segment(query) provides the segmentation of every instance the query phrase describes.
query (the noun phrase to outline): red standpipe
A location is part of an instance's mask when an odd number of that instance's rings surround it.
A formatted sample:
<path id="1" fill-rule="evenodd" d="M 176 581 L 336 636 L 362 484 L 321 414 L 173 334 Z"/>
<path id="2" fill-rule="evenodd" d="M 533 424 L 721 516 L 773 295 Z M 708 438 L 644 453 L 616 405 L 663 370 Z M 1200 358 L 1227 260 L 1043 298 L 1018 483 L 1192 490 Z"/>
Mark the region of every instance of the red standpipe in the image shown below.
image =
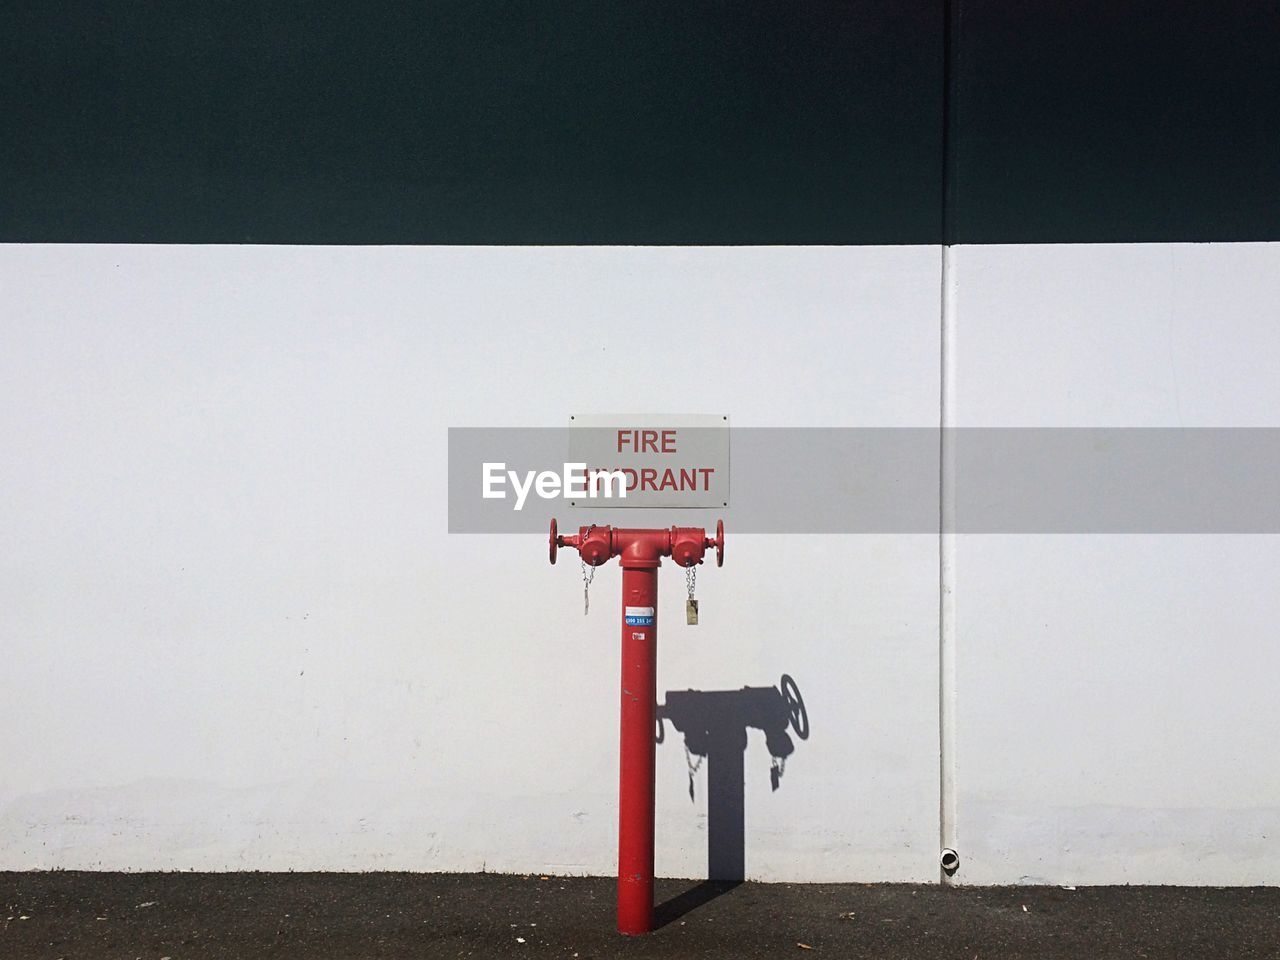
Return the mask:
<path id="1" fill-rule="evenodd" d="M 617 556 L 623 569 L 621 641 L 619 856 L 617 928 L 624 935 L 644 934 L 653 930 L 655 756 L 657 633 L 657 572 L 662 557 L 671 557 L 683 568 L 701 563 L 706 549 L 715 546 L 718 566 L 723 564 L 724 546 L 723 521 L 717 523 L 716 538 L 707 537 L 704 528 L 628 529 L 599 526 L 582 526 L 577 535 L 559 536 L 555 519 L 551 520 L 549 560 L 554 564 L 559 546 L 576 548 L 585 563 L 596 567 Z"/>

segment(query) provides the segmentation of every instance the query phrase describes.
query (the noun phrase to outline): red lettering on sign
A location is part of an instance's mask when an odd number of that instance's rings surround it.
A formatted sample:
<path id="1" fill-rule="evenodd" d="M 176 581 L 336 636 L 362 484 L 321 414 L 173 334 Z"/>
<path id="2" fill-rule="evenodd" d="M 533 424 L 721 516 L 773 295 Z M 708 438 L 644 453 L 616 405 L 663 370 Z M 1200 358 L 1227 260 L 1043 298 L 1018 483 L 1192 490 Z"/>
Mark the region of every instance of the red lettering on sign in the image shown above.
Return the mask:
<path id="1" fill-rule="evenodd" d="M 647 429 L 645 430 L 618 430 L 616 434 L 616 452 L 621 453 L 625 448 L 637 453 L 652 453 L 673 454 L 677 452 L 677 429 L 660 431 Z"/>

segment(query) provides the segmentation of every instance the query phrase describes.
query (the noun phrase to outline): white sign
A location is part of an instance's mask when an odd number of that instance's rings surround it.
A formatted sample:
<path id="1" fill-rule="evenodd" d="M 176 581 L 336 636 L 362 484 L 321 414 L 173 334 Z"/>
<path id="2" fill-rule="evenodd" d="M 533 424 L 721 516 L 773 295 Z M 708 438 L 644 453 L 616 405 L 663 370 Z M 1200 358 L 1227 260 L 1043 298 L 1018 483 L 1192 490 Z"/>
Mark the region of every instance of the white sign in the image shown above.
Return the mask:
<path id="1" fill-rule="evenodd" d="M 571 500 L 572 506 L 649 507 L 721 507 L 729 505 L 729 420 L 727 415 L 617 415 L 573 415 L 571 419 L 569 461 L 584 464 L 588 481 L 597 473 L 622 472 L 627 485 L 622 498 Z"/>

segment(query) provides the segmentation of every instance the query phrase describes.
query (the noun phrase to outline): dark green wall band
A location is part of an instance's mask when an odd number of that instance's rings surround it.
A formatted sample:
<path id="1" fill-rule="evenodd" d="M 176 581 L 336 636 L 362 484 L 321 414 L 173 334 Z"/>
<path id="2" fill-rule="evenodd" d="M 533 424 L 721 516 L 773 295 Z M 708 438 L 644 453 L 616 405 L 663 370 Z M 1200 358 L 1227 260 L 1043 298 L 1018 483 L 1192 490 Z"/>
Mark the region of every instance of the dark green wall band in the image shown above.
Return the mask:
<path id="1" fill-rule="evenodd" d="M 115 242 L 705 244 L 880 244 L 962 242 L 1280 239 L 1280 15 L 1275 4 L 1102 3 L 1021 4 L 988 0 L 707 1 L 470 0 L 385 4 L 251 2 L 100 3 L 9 3 L 0 42 L 0 241 Z M 944 103 L 952 109 L 948 140 L 950 216 L 942 222 Z M 950 72 L 943 49 L 950 16 Z"/>
<path id="2" fill-rule="evenodd" d="M 1047 3 L 953 0 L 951 89 L 954 195 L 949 233 L 959 242 L 990 243 L 1280 240 L 1280 3 L 1242 0 L 1209 3 L 1184 0 L 1057 0 Z"/>

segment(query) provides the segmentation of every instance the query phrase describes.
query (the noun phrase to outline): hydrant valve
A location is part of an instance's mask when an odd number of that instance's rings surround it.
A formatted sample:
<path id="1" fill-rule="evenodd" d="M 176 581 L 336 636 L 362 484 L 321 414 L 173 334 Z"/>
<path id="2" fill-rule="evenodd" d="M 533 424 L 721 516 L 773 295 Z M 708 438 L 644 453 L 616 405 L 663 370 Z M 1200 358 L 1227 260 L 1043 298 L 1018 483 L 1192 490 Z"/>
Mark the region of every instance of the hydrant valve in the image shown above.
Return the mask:
<path id="1" fill-rule="evenodd" d="M 672 526 L 664 529 L 635 529 L 593 525 L 581 527 L 576 535 L 560 535 L 554 518 L 550 521 L 549 560 L 554 565 L 559 547 L 577 548 L 583 563 L 594 568 L 617 556 L 623 569 L 621 623 L 620 748 L 618 930 L 627 935 L 643 934 L 653 929 L 655 765 L 653 732 L 656 720 L 657 569 L 665 556 L 686 569 L 690 584 L 694 567 L 703 562 L 707 548 L 715 548 L 718 567 L 724 563 L 724 521 L 718 521 L 714 538 L 702 528 Z"/>
<path id="2" fill-rule="evenodd" d="M 656 567 L 661 557 L 671 557 L 680 567 L 689 567 L 702 563 L 707 549 L 715 547 L 717 566 L 723 566 L 724 550 L 724 526 L 722 520 L 717 521 L 716 537 L 708 537 L 703 528 L 673 526 L 668 529 L 632 529 L 593 525 L 580 527 L 577 535 L 560 535 L 557 522 L 553 517 L 550 523 L 549 546 L 549 563 L 556 564 L 558 547 L 571 547 L 578 550 L 583 561 L 591 566 L 598 566 L 615 556 L 622 557 L 624 567 Z"/>

